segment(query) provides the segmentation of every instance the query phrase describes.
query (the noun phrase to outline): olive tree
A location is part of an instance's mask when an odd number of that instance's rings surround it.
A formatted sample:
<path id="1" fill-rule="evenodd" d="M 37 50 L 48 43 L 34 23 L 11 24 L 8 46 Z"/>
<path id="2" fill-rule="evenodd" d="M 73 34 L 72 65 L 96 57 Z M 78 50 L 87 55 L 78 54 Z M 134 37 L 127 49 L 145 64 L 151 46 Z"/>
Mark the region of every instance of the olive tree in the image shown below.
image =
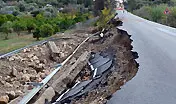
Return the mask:
<path id="1" fill-rule="evenodd" d="M 14 21 L 12 27 L 13 25 L 13 29 L 17 34 L 19 37 L 21 32 L 22 31 L 26 29 L 26 24 L 22 21 Z"/>
<path id="2" fill-rule="evenodd" d="M 51 26 L 53 25 L 47 24 L 43 24 L 45 25 L 41 25 L 40 29 L 40 33 L 42 37 L 48 37 L 52 35 L 53 35 L 54 31 L 53 27 Z"/>

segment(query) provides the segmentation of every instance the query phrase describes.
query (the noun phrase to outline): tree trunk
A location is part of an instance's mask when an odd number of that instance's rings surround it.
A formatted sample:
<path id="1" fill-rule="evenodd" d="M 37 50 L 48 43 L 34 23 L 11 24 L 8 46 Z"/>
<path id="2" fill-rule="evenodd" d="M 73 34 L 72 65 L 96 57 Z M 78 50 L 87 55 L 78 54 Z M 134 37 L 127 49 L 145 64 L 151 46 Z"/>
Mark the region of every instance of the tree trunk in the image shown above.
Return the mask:
<path id="1" fill-rule="evenodd" d="M 8 40 L 8 33 L 6 33 L 5 40 Z"/>
<path id="2" fill-rule="evenodd" d="M 17 32 L 17 35 L 20 36 L 20 32 Z"/>
<path id="3" fill-rule="evenodd" d="M 94 5 L 94 15 L 96 16 L 100 15 L 101 10 L 105 9 L 104 8 L 104 0 L 95 0 Z"/>
<path id="4" fill-rule="evenodd" d="M 32 33 L 32 30 L 28 30 L 28 33 Z"/>
<path id="5" fill-rule="evenodd" d="M 39 41 L 39 37 L 37 37 L 36 40 Z"/>

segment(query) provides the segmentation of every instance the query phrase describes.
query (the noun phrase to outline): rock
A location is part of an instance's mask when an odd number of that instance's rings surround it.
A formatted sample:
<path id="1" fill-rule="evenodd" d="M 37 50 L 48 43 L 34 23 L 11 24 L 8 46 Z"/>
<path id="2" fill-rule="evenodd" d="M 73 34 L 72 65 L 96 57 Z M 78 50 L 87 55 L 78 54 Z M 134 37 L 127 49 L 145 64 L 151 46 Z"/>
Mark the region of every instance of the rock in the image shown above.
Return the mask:
<path id="1" fill-rule="evenodd" d="M 0 104 L 7 104 L 9 102 L 9 98 L 6 94 L 5 96 L 1 96 L 0 99 Z"/>
<path id="2" fill-rule="evenodd" d="M 30 63 L 28 63 L 29 68 L 30 67 L 34 67 L 35 65 L 35 64 L 32 59 Z"/>
<path id="3" fill-rule="evenodd" d="M 27 73 L 26 69 L 23 69 L 22 73 L 23 72 L 25 75 Z"/>
<path id="4" fill-rule="evenodd" d="M 10 76 L 6 76 L 4 79 L 5 81 L 10 82 L 11 82 L 11 77 Z"/>
<path id="5" fill-rule="evenodd" d="M 34 51 L 38 51 L 39 47 L 38 49 L 38 46 L 35 46 L 33 47 Z"/>
<path id="6" fill-rule="evenodd" d="M 24 85 L 23 88 L 22 92 L 23 90 L 23 94 L 24 93 L 28 92 L 28 89 L 29 85 Z"/>
<path id="7" fill-rule="evenodd" d="M 28 69 L 27 72 L 28 74 L 35 75 L 37 74 L 36 70 L 32 69 Z"/>
<path id="8" fill-rule="evenodd" d="M 51 101 L 54 96 L 55 96 L 55 92 L 53 88 L 51 87 L 49 87 L 49 89 L 48 87 L 40 97 L 34 104 L 45 104 L 45 99 L 48 99 L 46 100 Z"/>
<path id="9" fill-rule="evenodd" d="M 13 56 L 9 58 L 9 61 L 14 61 L 15 60 Z"/>
<path id="10" fill-rule="evenodd" d="M 67 42 L 63 42 L 62 45 L 63 43 L 63 48 L 66 48 L 67 46 Z"/>
<path id="11" fill-rule="evenodd" d="M 22 77 L 24 73 L 23 72 L 19 72 L 17 78 L 16 76 L 17 80 L 20 80 Z"/>
<path id="12" fill-rule="evenodd" d="M 45 51 L 41 48 L 41 54 L 44 55 L 45 55 Z"/>
<path id="13" fill-rule="evenodd" d="M 40 63 L 38 67 L 41 69 L 44 68 L 45 65 L 41 63 Z"/>
<path id="14" fill-rule="evenodd" d="M 43 59 L 39 61 L 42 62 L 40 63 L 47 64 L 47 60 L 45 59 Z"/>
<path id="15" fill-rule="evenodd" d="M 12 88 L 13 86 L 13 85 L 7 82 L 5 83 L 5 87 Z"/>
<path id="16" fill-rule="evenodd" d="M 37 82 L 41 82 L 42 80 L 41 76 L 40 78 L 39 76 L 37 79 Z"/>
<path id="17" fill-rule="evenodd" d="M 35 55 L 33 54 L 34 53 L 30 54 L 29 53 L 28 58 L 31 58 Z"/>
<path id="18" fill-rule="evenodd" d="M 31 82 L 36 82 L 37 77 L 35 76 L 31 76 L 30 79 Z"/>
<path id="19" fill-rule="evenodd" d="M 35 63 L 38 64 L 41 62 L 39 60 L 35 60 Z"/>
<path id="20" fill-rule="evenodd" d="M 22 79 L 24 82 L 24 83 L 30 81 L 30 75 L 28 74 L 23 74 Z"/>
<path id="21" fill-rule="evenodd" d="M 25 49 L 23 49 L 23 52 L 26 53 L 28 51 Z"/>
<path id="22" fill-rule="evenodd" d="M 38 60 L 39 58 L 37 56 L 33 56 L 33 60 Z"/>
<path id="23" fill-rule="evenodd" d="M 0 83 L 3 85 L 7 84 L 6 83 L 6 81 L 2 80 L 0 80 Z"/>
<path id="24" fill-rule="evenodd" d="M 44 71 L 46 76 L 48 76 L 50 73 L 50 71 L 48 70 L 46 70 Z"/>
<path id="25" fill-rule="evenodd" d="M 17 96 L 16 95 L 14 91 L 9 91 L 11 92 L 6 92 L 6 93 L 11 101 L 13 99 Z"/>
<path id="26" fill-rule="evenodd" d="M 10 78 L 10 82 L 12 82 L 16 80 L 16 78 Z"/>
<path id="27" fill-rule="evenodd" d="M 65 53 L 61 52 L 60 51 L 60 56 L 61 58 L 65 57 Z"/>
<path id="28" fill-rule="evenodd" d="M 18 88 L 20 86 L 20 82 L 18 81 L 13 81 L 13 84 L 14 88 Z"/>
<path id="29" fill-rule="evenodd" d="M 29 52 L 30 52 L 30 48 L 25 48 L 23 51 L 24 53 Z"/>
<path id="30" fill-rule="evenodd" d="M 46 74 L 45 73 L 41 73 L 40 76 L 43 80 L 46 76 Z"/>
<path id="31" fill-rule="evenodd" d="M 50 51 L 50 55 L 53 60 L 56 61 L 58 60 L 58 57 L 60 53 L 59 54 L 59 50 L 55 43 L 52 41 L 50 41 L 47 43 Z"/>
<path id="32" fill-rule="evenodd" d="M 16 97 L 17 97 L 23 94 L 24 93 L 20 90 L 16 90 L 18 91 L 15 91 Z"/>
<path id="33" fill-rule="evenodd" d="M 13 67 L 11 75 L 14 77 L 16 77 L 18 75 L 18 71 L 14 68 Z"/>

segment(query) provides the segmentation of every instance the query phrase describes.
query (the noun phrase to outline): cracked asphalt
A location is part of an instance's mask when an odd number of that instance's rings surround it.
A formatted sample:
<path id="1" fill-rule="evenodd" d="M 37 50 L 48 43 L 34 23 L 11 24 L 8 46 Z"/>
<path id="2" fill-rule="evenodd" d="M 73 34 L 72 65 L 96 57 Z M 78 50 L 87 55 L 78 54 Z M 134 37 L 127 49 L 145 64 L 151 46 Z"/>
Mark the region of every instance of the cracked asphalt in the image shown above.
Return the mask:
<path id="1" fill-rule="evenodd" d="M 139 56 L 140 57 L 136 60 L 140 65 L 137 75 L 130 81 L 125 84 L 121 89 L 115 93 L 108 103 L 109 104 L 175 104 L 176 102 L 176 47 L 176 29 L 149 21 L 136 16 L 130 13 L 118 11 L 119 15 L 119 17 L 124 21 L 123 26 L 119 27 L 119 28 L 127 31 L 133 37 L 131 37 L 133 41 L 132 45 L 134 46 L 133 50 L 138 52 Z"/>

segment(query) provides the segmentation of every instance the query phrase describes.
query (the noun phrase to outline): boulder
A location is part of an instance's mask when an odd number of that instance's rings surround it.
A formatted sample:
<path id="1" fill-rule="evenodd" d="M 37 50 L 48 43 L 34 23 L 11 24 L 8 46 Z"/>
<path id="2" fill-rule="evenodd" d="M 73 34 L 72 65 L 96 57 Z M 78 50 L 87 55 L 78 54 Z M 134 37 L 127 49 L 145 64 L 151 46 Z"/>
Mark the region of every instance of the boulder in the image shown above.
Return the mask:
<path id="1" fill-rule="evenodd" d="M 15 92 L 13 91 L 6 92 L 7 96 L 8 94 L 9 100 L 10 100 L 14 99 L 16 96 Z"/>

